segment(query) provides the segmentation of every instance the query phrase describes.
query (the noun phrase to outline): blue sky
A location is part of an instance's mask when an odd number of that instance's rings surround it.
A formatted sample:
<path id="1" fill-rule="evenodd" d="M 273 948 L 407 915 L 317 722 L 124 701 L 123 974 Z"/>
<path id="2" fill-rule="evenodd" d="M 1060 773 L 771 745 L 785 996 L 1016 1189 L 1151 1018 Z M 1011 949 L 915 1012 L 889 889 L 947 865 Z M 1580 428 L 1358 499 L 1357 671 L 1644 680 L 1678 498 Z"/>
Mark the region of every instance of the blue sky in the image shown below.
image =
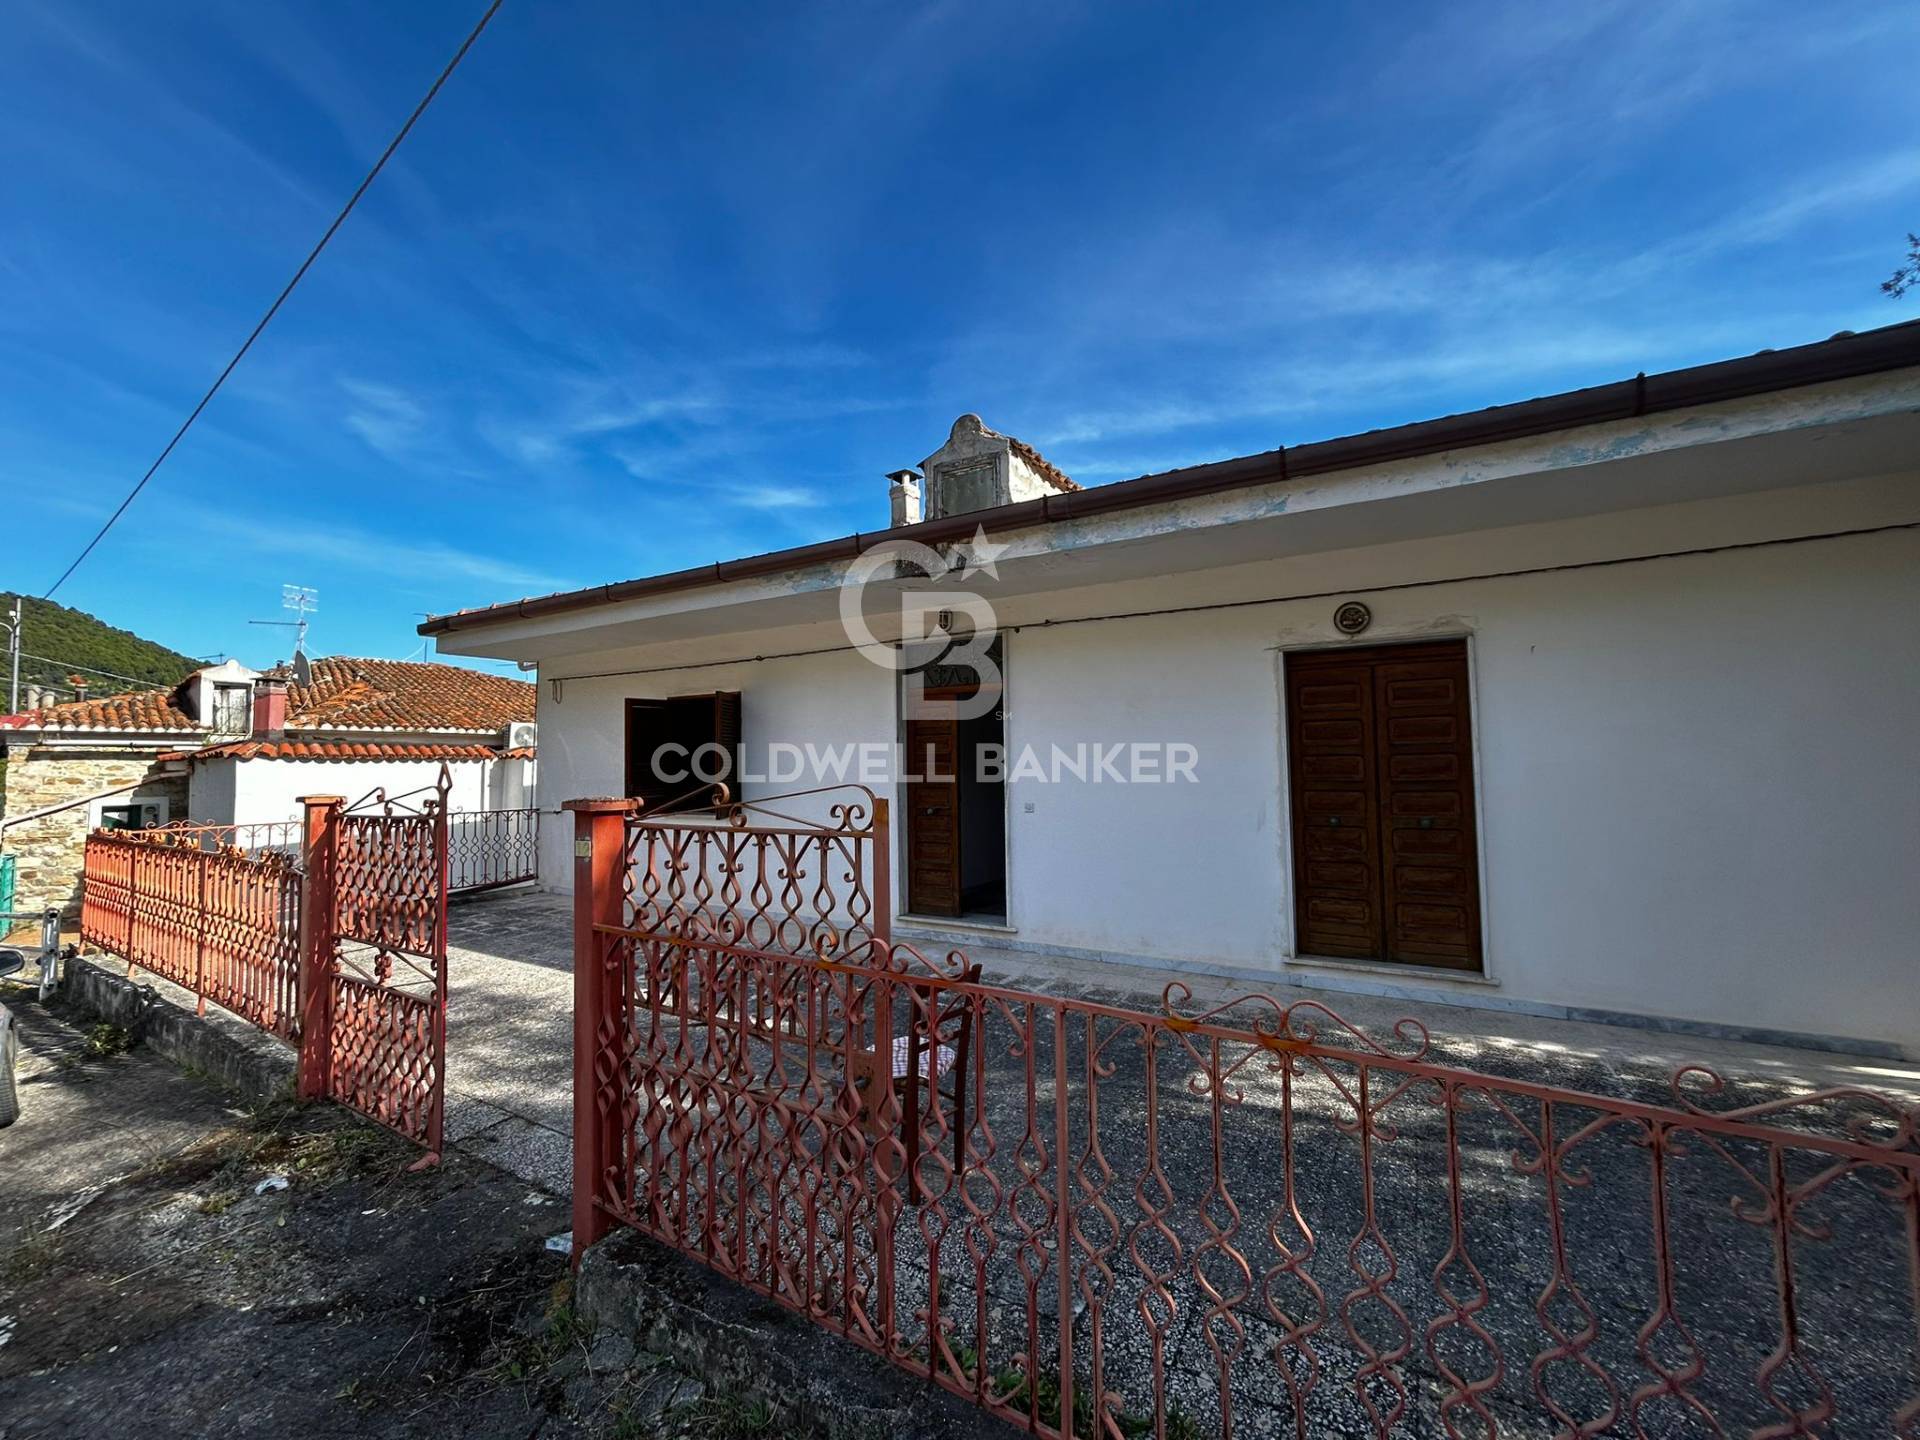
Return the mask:
<path id="1" fill-rule="evenodd" d="M 1911 318 L 1877 291 L 1920 223 L 1920 6 L 1711 4 L 1236 6 L 869 4 L 664 6 L 581 0 L 512 0 L 201 422 L 59 599 L 187 651 L 272 661 L 287 639 L 245 621 L 276 616 L 283 581 L 319 589 L 316 652 L 413 654 L 418 614 L 665 570 L 885 525 L 885 471 L 918 461 L 971 409 L 1091 484 Z M 138 476 L 297 263 L 481 10 L 481 3 L 17 1 L 0 10 L 0 516 L 0 588 L 45 589 Z"/>

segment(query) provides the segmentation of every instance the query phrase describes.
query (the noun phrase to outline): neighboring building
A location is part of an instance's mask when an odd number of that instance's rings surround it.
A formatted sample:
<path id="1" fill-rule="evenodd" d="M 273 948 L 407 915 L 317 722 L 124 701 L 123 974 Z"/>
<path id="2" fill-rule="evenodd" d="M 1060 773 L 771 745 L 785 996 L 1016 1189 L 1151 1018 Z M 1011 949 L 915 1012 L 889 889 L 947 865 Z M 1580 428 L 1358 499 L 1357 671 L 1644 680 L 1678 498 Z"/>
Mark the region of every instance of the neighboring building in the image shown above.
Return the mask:
<path id="1" fill-rule="evenodd" d="M 328 657 L 311 662 L 311 684 L 295 683 L 285 671 L 256 672 L 232 661 L 197 672 L 173 688 L 79 701 L 0 719 L 0 740 L 7 752 L 5 820 L 64 805 L 71 807 L 6 828 L 3 842 L 17 863 L 16 893 L 21 905 L 77 905 L 82 846 L 89 829 L 173 823 L 250 824 L 298 819 L 300 796 L 332 793 L 355 800 L 380 787 L 395 795 L 435 784 L 442 764 L 450 768 L 453 810 L 516 808 L 534 804 L 534 685 L 449 665 Z"/>
<path id="2" fill-rule="evenodd" d="M 904 936 L 1231 973 L 1259 989 L 1296 984 L 1552 1014 L 1835 1041 L 1883 1053 L 1920 1050 L 1920 323 L 1082 490 L 1024 447 L 966 416 L 918 476 L 893 475 L 894 527 L 749 559 L 435 618 L 422 627 L 445 652 L 539 661 L 549 798 L 629 793 L 664 735 L 723 737 L 737 715 L 747 795 L 803 787 L 774 777 L 771 747 L 867 741 L 954 756 L 947 780 L 890 779 Z M 983 525 L 997 573 L 920 580 L 923 568 L 897 559 L 867 586 L 895 603 L 916 590 L 979 593 L 997 614 L 1003 703 L 974 718 L 906 718 L 898 676 L 850 643 L 840 607 L 856 561 L 887 541 L 964 548 Z M 976 774 L 966 761 L 998 741 L 1012 757 L 1115 743 L 1192 746 L 1192 778 L 1157 784 Z M 569 887 L 569 833 L 542 835 L 542 881 Z"/>

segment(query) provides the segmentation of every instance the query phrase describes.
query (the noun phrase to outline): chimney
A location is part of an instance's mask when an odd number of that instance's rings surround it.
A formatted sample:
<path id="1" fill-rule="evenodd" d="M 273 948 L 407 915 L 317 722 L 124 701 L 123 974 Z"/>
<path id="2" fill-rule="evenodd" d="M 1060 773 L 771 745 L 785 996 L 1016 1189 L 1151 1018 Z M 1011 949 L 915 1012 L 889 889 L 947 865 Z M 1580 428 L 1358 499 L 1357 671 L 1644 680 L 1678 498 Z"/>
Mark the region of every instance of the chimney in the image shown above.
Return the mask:
<path id="1" fill-rule="evenodd" d="M 919 523 L 922 517 L 921 476 L 911 468 L 889 473 L 891 510 L 891 526 L 895 528 Z"/>
<path id="2" fill-rule="evenodd" d="M 288 685 L 284 679 L 262 677 L 254 682 L 252 705 L 252 738 L 277 738 L 284 734 L 286 724 Z"/>

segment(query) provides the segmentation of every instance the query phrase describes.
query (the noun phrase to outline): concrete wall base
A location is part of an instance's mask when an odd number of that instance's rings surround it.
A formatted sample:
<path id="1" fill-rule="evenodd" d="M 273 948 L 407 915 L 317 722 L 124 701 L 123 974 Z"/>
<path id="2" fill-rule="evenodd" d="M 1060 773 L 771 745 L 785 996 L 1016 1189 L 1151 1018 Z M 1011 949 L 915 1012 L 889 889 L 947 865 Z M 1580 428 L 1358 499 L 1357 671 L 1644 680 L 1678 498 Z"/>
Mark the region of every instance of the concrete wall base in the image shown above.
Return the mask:
<path id="1" fill-rule="evenodd" d="M 71 1003 L 96 1017 L 128 1028 L 150 1050 L 184 1069 L 203 1074 L 246 1097 L 260 1100 L 291 1098 L 296 1072 L 295 1050 L 245 1022 L 210 1007 L 204 1017 L 164 996 L 157 984 L 131 980 L 106 968 L 102 961 L 80 958 L 66 962 L 61 994 Z"/>

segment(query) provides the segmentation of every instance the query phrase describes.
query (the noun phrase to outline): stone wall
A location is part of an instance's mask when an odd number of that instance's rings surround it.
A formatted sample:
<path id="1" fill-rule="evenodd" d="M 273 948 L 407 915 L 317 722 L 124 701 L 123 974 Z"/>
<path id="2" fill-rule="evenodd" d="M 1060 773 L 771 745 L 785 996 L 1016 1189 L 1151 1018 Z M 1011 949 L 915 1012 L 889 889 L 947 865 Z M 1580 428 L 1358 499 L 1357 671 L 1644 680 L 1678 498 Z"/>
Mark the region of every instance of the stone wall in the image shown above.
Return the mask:
<path id="1" fill-rule="evenodd" d="M 11 747 L 7 758 L 4 815 L 11 817 L 140 781 L 140 792 L 166 796 L 170 819 L 186 818 L 188 799 L 186 774 L 162 775 L 155 765 L 154 752 L 18 745 Z M 90 807 L 82 806 L 6 829 L 5 850 L 16 856 L 16 908 L 35 911 L 56 904 L 73 916 L 79 915 L 84 844 Z"/>

